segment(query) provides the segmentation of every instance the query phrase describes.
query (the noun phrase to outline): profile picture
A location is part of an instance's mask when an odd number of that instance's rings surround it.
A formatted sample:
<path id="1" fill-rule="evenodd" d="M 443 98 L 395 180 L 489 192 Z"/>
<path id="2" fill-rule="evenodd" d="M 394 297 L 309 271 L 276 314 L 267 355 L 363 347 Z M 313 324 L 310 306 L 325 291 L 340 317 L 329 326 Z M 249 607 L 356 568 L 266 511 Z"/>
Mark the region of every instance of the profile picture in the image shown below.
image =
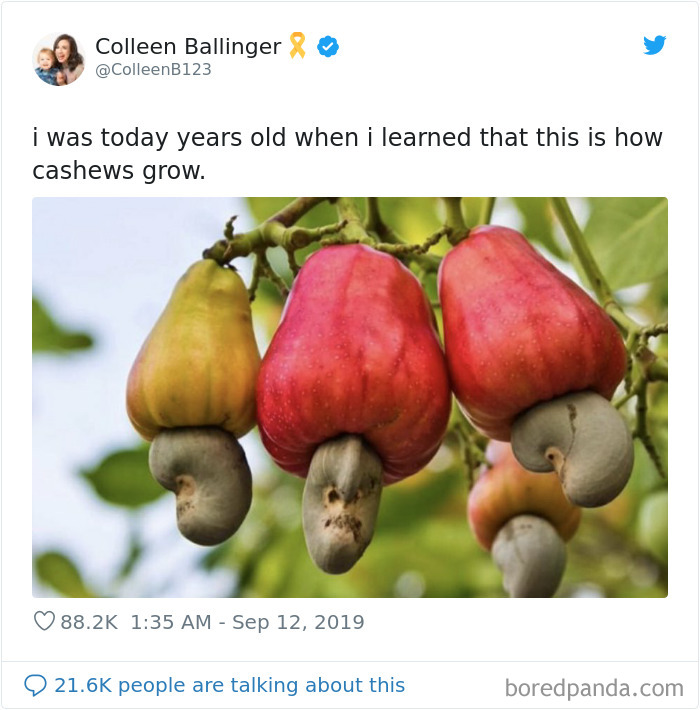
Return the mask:
<path id="1" fill-rule="evenodd" d="M 79 44 L 72 35 L 63 33 L 48 35 L 41 40 L 35 48 L 33 60 L 35 73 L 41 81 L 51 86 L 65 86 L 74 82 L 80 77 L 84 69 L 84 61 Z"/>

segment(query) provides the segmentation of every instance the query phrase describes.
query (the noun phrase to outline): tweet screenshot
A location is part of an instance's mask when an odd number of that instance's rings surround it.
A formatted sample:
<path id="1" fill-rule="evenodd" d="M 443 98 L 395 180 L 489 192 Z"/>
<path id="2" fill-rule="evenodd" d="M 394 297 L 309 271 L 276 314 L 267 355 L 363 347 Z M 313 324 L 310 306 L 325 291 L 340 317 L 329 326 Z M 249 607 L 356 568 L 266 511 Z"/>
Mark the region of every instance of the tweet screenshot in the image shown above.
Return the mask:
<path id="1" fill-rule="evenodd" d="M 1 374 L 1 703 L 3 708 L 406 709 L 698 708 L 698 644 L 698 343 L 698 4 L 694 2 L 18 2 L 1 5 Z"/>

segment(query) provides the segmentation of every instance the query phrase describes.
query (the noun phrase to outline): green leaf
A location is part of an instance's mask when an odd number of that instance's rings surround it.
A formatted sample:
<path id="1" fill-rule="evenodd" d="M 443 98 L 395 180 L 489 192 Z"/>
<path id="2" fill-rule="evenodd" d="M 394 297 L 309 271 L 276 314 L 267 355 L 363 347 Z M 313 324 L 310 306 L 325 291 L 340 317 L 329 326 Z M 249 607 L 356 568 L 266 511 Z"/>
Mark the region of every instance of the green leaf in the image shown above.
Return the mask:
<path id="1" fill-rule="evenodd" d="M 49 313 L 45 306 L 37 299 L 33 297 L 32 302 L 32 346 L 33 352 L 41 352 L 64 353 L 74 350 L 80 350 L 89 348 L 94 344 L 91 336 L 83 332 L 67 330 L 58 324 Z"/>
<path id="2" fill-rule="evenodd" d="M 666 489 L 656 491 L 645 499 L 640 509 L 637 521 L 636 531 L 638 543 L 664 564 L 668 564 L 668 494 Z"/>
<path id="3" fill-rule="evenodd" d="M 102 499 L 111 504 L 134 508 L 151 503 L 165 493 L 164 489 L 156 483 L 151 475 L 148 465 L 148 447 L 140 446 L 134 449 L 118 451 L 110 454 L 93 469 L 82 472 L 82 476 L 89 482 L 95 491 Z"/>
<path id="4" fill-rule="evenodd" d="M 543 246 L 554 256 L 558 258 L 565 258 L 564 253 L 554 237 L 553 226 L 553 216 L 548 197 L 514 197 L 512 200 L 524 219 L 523 232 L 530 241 L 537 242 Z"/>
<path id="5" fill-rule="evenodd" d="M 86 586 L 76 565 L 65 555 L 56 551 L 51 551 L 39 555 L 35 560 L 35 570 L 42 583 L 66 597 L 81 598 L 92 598 L 98 596 Z"/>
<path id="6" fill-rule="evenodd" d="M 668 270 L 668 202 L 666 198 L 632 198 L 621 197 L 617 198 L 591 198 L 592 211 L 584 231 L 584 235 L 602 271 L 611 287 L 615 290 L 653 281 L 661 277 L 666 277 Z"/>

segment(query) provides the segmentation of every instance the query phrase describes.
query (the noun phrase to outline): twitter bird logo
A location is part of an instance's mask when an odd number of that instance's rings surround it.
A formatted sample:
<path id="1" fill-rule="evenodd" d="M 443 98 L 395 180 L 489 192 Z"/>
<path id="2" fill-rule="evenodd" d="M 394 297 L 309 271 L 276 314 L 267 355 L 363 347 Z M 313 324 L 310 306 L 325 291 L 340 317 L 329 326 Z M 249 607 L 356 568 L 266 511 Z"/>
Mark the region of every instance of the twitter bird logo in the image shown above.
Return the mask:
<path id="1" fill-rule="evenodd" d="M 644 38 L 644 43 L 647 50 L 645 54 L 649 55 L 653 55 L 659 53 L 662 49 L 665 43 L 666 37 L 658 35 L 653 41 L 645 37 Z"/>

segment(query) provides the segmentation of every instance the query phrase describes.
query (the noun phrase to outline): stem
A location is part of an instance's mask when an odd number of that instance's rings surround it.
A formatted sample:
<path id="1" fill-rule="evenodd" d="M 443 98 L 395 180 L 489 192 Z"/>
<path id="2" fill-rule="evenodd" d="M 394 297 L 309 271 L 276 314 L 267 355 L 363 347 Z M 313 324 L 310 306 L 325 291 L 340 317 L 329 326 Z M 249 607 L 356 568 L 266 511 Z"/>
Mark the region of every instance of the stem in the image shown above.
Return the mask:
<path id="1" fill-rule="evenodd" d="M 403 243 L 390 226 L 386 224 L 381 216 L 378 198 L 369 197 L 367 200 L 367 214 L 365 222 L 366 231 L 377 236 L 381 242 L 393 244 L 401 244 Z"/>
<path id="2" fill-rule="evenodd" d="M 367 197 L 366 202 L 367 216 L 366 214 L 365 226 L 367 231 L 376 233 L 380 237 L 388 229 L 381 216 L 379 206 L 379 201 L 377 197 Z"/>
<path id="3" fill-rule="evenodd" d="M 344 197 L 339 197 L 336 201 L 336 206 L 339 216 L 349 222 L 361 222 L 361 214 L 355 202 L 352 198 Z"/>
<path id="4" fill-rule="evenodd" d="M 461 197 L 443 197 L 442 200 L 446 210 L 446 224 L 456 230 L 466 229 L 466 224 L 461 209 Z"/>
<path id="5" fill-rule="evenodd" d="M 238 216 L 233 214 L 226 223 L 224 229 L 224 237 L 227 241 L 233 239 L 234 235 L 234 224 Z"/>
<path id="6" fill-rule="evenodd" d="M 260 251 L 256 256 L 259 262 L 261 271 L 265 276 L 275 284 L 283 298 L 286 299 L 289 293 L 289 288 L 281 277 L 273 268 L 269 262 L 264 251 Z"/>
<path id="7" fill-rule="evenodd" d="M 657 359 L 646 369 L 646 378 L 648 382 L 652 382 L 663 381 L 668 382 L 668 364 L 665 360 Z"/>
<path id="8" fill-rule="evenodd" d="M 642 379 L 639 384 L 639 390 L 637 394 L 636 413 L 636 427 L 633 435 L 640 440 L 647 452 L 658 473 L 663 479 L 667 478 L 663 463 L 647 429 L 647 413 L 648 409 L 647 400 L 647 388 L 648 384 L 646 380 Z"/>
<path id="9" fill-rule="evenodd" d="M 219 264 L 224 265 L 236 258 L 248 256 L 252 253 L 258 253 L 268 248 L 279 246 L 289 252 L 304 248 L 328 235 L 339 233 L 345 226 L 346 222 L 309 229 L 294 226 L 287 228 L 280 222 L 276 220 L 269 220 L 249 232 L 237 234 L 229 239 L 220 240 L 203 252 L 203 257 L 216 260 Z"/>
<path id="10" fill-rule="evenodd" d="M 446 213 L 446 218 L 445 223 L 451 230 L 449 241 L 454 246 L 467 237 L 469 231 L 464 219 L 461 208 L 461 197 L 443 197 L 441 199 L 445 207 Z"/>
<path id="11" fill-rule="evenodd" d="M 304 215 L 312 209 L 323 202 L 332 198 L 324 197 L 299 197 L 285 207 L 266 221 L 271 222 L 278 222 L 286 227 L 293 225 Z"/>
<path id="12" fill-rule="evenodd" d="M 295 251 L 316 243 L 326 246 L 334 244 L 364 244 L 393 255 L 405 262 L 415 262 L 424 273 L 437 272 L 441 258 L 427 253 L 430 247 L 450 232 L 443 229 L 431 236 L 421 245 L 407 245 L 380 218 L 377 198 L 368 198 L 368 211 L 370 222 L 379 232 L 380 243 L 371 237 L 362 223 L 361 213 L 352 198 L 298 198 L 267 220 L 249 232 L 234 234 L 235 215 L 225 224 L 224 237 L 203 252 L 203 258 L 211 258 L 223 266 L 240 257 L 262 253 L 268 248 L 282 247 L 287 253 L 291 271 L 295 276 L 298 270 L 294 256 Z M 342 219 L 338 223 L 310 229 L 294 226 L 294 222 L 311 209 L 325 200 L 334 202 Z M 273 276 L 273 280 L 279 287 L 283 281 Z M 262 275 L 266 275 L 267 270 L 263 270 Z"/>
<path id="13" fill-rule="evenodd" d="M 299 271 L 300 267 L 296 260 L 295 254 L 293 249 L 288 249 L 287 252 L 288 264 L 294 278 L 295 278 Z"/>
<path id="14" fill-rule="evenodd" d="M 602 273 L 571 211 L 567 199 L 562 197 L 551 197 L 552 205 L 563 228 L 570 244 L 584 271 L 599 302 L 625 335 L 638 336 L 642 329 L 635 321 L 627 316 L 615 298 L 613 292 Z"/>
<path id="15" fill-rule="evenodd" d="M 485 225 L 489 224 L 491 220 L 496 198 L 494 197 L 487 197 L 482 204 L 479 216 L 479 225 Z"/>
<path id="16" fill-rule="evenodd" d="M 656 337 L 664 334 L 668 334 L 668 322 L 664 323 L 660 323 L 645 327 L 642 331 L 642 335 L 646 336 L 647 338 Z"/>
<path id="17" fill-rule="evenodd" d="M 250 285 L 248 289 L 249 302 L 254 301 L 261 276 L 263 274 L 263 270 L 258 253 L 256 255 L 254 261 L 253 271 Z"/>
<path id="18" fill-rule="evenodd" d="M 424 274 L 437 272 L 441 259 L 436 256 L 428 254 L 430 247 L 437 243 L 443 236 L 449 236 L 450 228 L 444 227 L 436 233 L 432 235 L 421 245 L 408 244 L 404 241 L 383 221 L 379 209 L 379 202 L 377 198 L 367 198 L 367 218 L 365 222 L 366 230 L 376 235 L 380 239 L 380 244 L 375 244 L 373 248 L 392 254 L 405 263 L 414 262 Z M 389 248 L 390 244 L 396 248 Z"/>
<path id="19" fill-rule="evenodd" d="M 266 225 L 266 230 L 277 245 L 282 246 L 286 251 L 291 252 L 304 248 L 315 242 L 321 241 L 324 237 L 340 233 L 345 227 L 347 223 L 344 220 L 336 224 L 327 225 L 322 227 L 307 229 L 299 227 L 291 227 L 280 232 L 274 229 L 275 224 Z"/>
<path id="20" fill-rule="evenodd" d="M 589 248 L 565 198 L 561 197 L 551 197 L 552 205 L 573 250 L 580 262 L 595 294 L 600 302 L 606 310 L 611 306 L 619 308 L 616 300 Z"/>
<path id="21" fill-rule="evenodd" d="M 480 468 L 487 464 L 485 452 L 488 444 L 488 439 L 473 429 L 459 409 L 454 407 L 452 416 L 456 417 L 452 429 L 458 440 L 462 460 L 465 465 L 468 489 L 471 490 L 476 481 L 477 475 Z"/>
<path id="22" fill-rule="evenodd" d="M 387 244 L 381 243 L 374 246 L 376 250 L 391 254 L 395 256 L 418 255 L 426 254 L 430 248 L 436 244 L 445 236 L 449 236 L 451 232 L 450 227 L 444 226 L 439 230 L 428 238 L 421 244 L 411 244 L 403 243 Z"/>
<path id="23" fill-rule="evenodd" d="M 633 383 L 631 383 L 626 393 L 612 403 L 613 407 L 617 409 L 621 408 L 629 401 L 638 395 L 640 386 L 643 380 L 644 379 L 640 378 Z"/>
<path id="24" fill-rule="evenodd" d="M 628 335 L 625 341 L 626 359 L 626 368 L 624 378 L 625 391 L 629 392 L 632 390 L 633 382 L 633 375 L 634 361 L 633 354 L 636 350 L 639 338 L 637 332 L 633 332 Z"/>
<path id="25" fill-rule="evenodd" d="M 418 262 L 421 268 L 427 272 L 437 271 L 440 259 L 431 255 L 426 254 L 430 247 L 449 232 L 445 227 L 432 235 L 421 245 L 408 245 L 400 239 L 382 222 L 375 222 L 375 226 L 379 225 L 381 232 L 387 243 L 382 242 L 378 243 L 368 234 L 365 227 L 362 223 L 361 215 L 357 205 L 352 198 L 344 197 L 339 197 L 336 201 L 337 210 L 345 225 L 337 236 L 322 240 L 322 245 L 355 243 L 368 245 L 379 251 L 391 254 L 400 259 L 408 257 Z M 373 208 L 375 217 L 379 215 L 376 204 Z"/>
<path id="26" fill-rule="evenodd" d="M 618 326 L 624 334 L 638 334 L 640 327 L 638 323 L 625 314 L 621 307 L 616 302 L 612 303 L 608 302 L 604 307 L 607 313 Z"/>
<path id="27" fill-rule="evenodd" d="M 357 243 L 374 245 L 374 240 L 370 238 L 362 223 L 361 214 L 355 202 L 352 198 L 344 197 L 338 197 L 336 203 L 336 208 L 341 219 L 346 223 L 344 228 L 341 230 L 344 237 L 351 243 Z"/>

